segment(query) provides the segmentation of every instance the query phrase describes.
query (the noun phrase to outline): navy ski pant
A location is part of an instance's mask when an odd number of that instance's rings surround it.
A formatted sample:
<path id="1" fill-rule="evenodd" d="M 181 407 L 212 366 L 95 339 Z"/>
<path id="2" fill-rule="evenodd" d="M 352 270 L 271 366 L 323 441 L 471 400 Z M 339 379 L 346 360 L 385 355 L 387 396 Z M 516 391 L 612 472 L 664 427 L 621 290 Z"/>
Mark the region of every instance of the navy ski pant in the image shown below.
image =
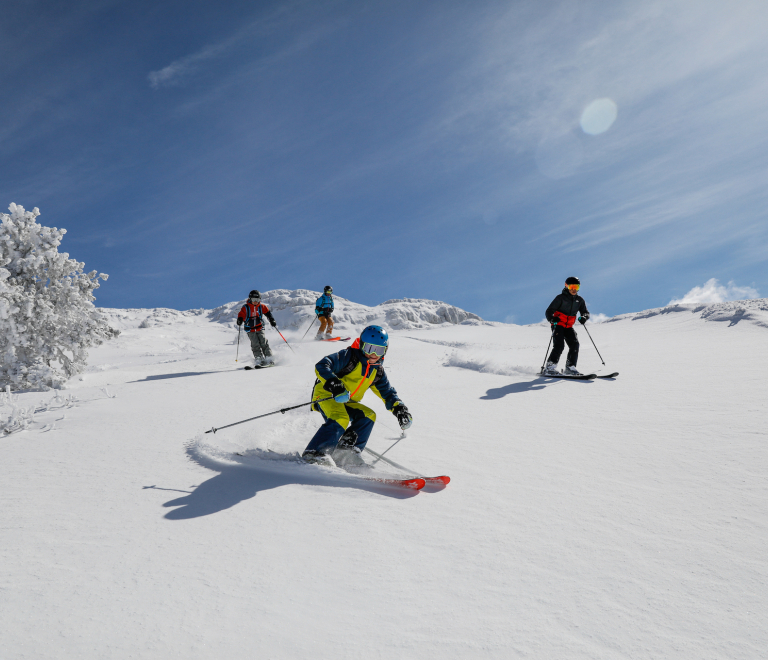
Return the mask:
<path id="1" fill-rule="evenodd" d="M 577 366 L 579 350 L 579 342 L 574 328 L 567 328 L 559 325 L 555 328 L 553 340 L 553 347 L 548 360 L 558 364 L 566 342 L 568 345 L 569 349 L 566 361 L 566 366 Z"/>
<path id="2" fill-rule="evenodd" d="M 319 409 L 325 421 L 306 447 L 305 451 L 317 451 L 321 453 L 327 453 L 335 449 L 339 440 L 347 428 L 357 433 L 357 439 L 354 446 L 363 450 L 371 434 L 375 420 L 375 413 L 369 408 L 360 403 L 354 402 L 343 404 L 331 400 L 312 406 L 315 410 Z"/>

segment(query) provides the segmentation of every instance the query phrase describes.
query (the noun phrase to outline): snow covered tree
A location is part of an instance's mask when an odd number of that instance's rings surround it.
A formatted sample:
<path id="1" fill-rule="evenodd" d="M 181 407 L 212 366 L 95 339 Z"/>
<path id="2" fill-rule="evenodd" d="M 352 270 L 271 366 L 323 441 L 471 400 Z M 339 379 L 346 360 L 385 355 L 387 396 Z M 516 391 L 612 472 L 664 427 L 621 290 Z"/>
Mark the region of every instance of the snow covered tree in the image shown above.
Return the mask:
<path id="1" fill-rule="evenodd" d="M 95 272 L 83 273 L 84 264 L 57 250 L 66 229 L 43 227 L 35 221 L 40 214 L 36 207 L 30 212 L 15 204 L 10 204 L 10 214 L 0 213 L 0 388 L 10 384 L 11 390 L 60 388 L 68 378 L 82 371 L 86 364 L 87 349 L 119 333 L 111 328 L 93 304 L 93 291 L 109 276 Z"/>

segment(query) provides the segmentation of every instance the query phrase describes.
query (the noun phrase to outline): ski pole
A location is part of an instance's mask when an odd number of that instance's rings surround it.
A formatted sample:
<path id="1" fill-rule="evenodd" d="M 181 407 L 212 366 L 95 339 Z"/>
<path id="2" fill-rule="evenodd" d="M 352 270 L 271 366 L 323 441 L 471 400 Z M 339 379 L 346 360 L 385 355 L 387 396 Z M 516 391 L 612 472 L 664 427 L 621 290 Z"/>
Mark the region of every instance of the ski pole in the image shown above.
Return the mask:
<path id="1" fill-rule="evenodd" d="M 280 413 L 285 414 L 287 411 L 316 403 L 327 401 L 334 398 L 332 395 L 328 397 L 308 402 L 294 406 L 285 408 L 272 412 L 264 414 L 237 422 L 220 427 L 214 427 L 205 433 L 215 433 L 220 430 L 268 416 Z"/>
<path id="2" fill-rule="evenodd" d="M 587 333 L 595 348 L 600 358 L 603 365 L 605 366 L 605 363 L 596 346 L 593 339 L 592 340 L 591 335 L 588 330 L 586 326 L 586 324 L 584 324 L 584 328 L 587 332 Z"/>
<path id="3" fill-rule="evenodd" d="M 540 373 L 543 373 L 544 371 L 545 366 L 548 354 L 549 354 L 549 348 L 553 340 L 555 330 L 557 326 L 557 323 L 555 323 L 552 328 L 552 332 L 548 345 L 544 358 L 544 361 L 541 368 Z"/>
<path id="4" fill-rule="evenodd" d="M 404 432 L 399 439 L 383 452 L 378 457 L 371 465 L 375 465 L 378 461 L 382 459 L 384 455 L 385 454 L 397 444 L 405 437 L 405 436 Z"/>
<path id="5" fill-rule="evenodd" d="M 236 358 L 236 362 L 238 361 L 239 355 L 239 347 L 241 331 L 241 327 L 239 324 L 238 329 L 238 336 L 237 345 Z"/>
<path id="6" fill-rule="evenodd" d="M 305 333 L 302 337 L 302 341 L 303 341 L 310 328 L 314 325 L 314 321 L 317 320 L 318 317 L 316 315 L 315 319 L 313 319 L 310 325 L 305 332 Z"/>
<path id="7" fill-rule="evenodd" d="M 283 340 L 288 346 L 291 351 L 295 353 L 295 352 L 291 346 L 279 330 L 276 325 L 274 327 Z"/>
<path id="8" fill-rule="evenodd" d="M 376 457 L 386 463 L 395 468 L 411 474 L 415 476 L 421 476 L 421 474 L 403 466 L 398 464 L 378 453 L 366 447 L 364 451 L 365 451 Z"/>

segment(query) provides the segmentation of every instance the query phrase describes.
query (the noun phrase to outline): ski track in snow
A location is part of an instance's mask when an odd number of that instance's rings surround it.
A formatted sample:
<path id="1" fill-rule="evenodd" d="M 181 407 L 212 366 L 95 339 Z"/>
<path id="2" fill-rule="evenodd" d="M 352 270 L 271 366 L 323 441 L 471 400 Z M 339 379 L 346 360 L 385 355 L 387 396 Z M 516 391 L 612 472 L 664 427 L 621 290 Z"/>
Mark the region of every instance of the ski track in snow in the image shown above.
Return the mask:
<path id="1" fill-rule="evenodd" d="M 92 351 L 89 369 L 61 392 L 23 392 L 0 400 L 0 423 L 11 421 L 13 432 L 0 437 L 0 520 L 0 657 L 5 658 L 179 658 L 442 658 L 594 658 L 755 660 L 768 649 L 768 554 L 766 383 L 768 300 L 677 306 L 620 316 L 589 328 L 608 365 L 604 368 L 581 328 L 580 370 L 621 371 L 617 381 L 548 381 L 537 376 L 548 341 L 548 326 L 488 324 L 438 302 L 410 300 L 369 308 L 346 302 L 342 331 L 352 336 L 369 317 L 413 327 L 392 326 L 386 373 L 414 416 L 414 426 L 387 456 L 412 469 L 453 478 L 440 492 L 397 490 L 338 471 L 297 463 L 298 456 L 322 421 L 306 407 L 207 434 L 205 430 L 310 400 L 316 361 L 344 347 L 317 342 L 287 347 L 270 327 L 266 331 L 279 368 L 244 372 L 252 360 L 242 339 L 237 363 L 233 317 L 239 302 L 213 310 L 107 310 L 123 334 Z M 313 292 L 277 292 L 290 341 L 298 341 L 306 328 Z M 363 400 L 379 416 L 369 446 L 381 453 L 401 436 L 393 417 L 371 392 Z"/>

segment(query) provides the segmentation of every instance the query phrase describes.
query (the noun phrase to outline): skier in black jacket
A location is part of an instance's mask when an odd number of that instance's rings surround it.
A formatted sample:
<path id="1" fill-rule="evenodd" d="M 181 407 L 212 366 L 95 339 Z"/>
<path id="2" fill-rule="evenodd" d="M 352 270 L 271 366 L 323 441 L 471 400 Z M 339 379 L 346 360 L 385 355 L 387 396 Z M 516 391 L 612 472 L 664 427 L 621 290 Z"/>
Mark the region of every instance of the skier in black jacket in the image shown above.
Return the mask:
<path id="1" fill-rule="evenodd" d="M 569 346 L 564 375 L 581 375 L 576 368 L 579 350 L 579 342 L 573 326 L 579 313 L 578 321 L 584 325 L 590 316 L 585 301 L 578 293 L 580 286 L 580 280 L 576 277 L 568 277 L 565 282 L 565 287 L 562 292 L 556 296 L 545 312 L 546 319 L 552 324 L 553 332 L 553 347 L 544 370 L 544 375 L 551 374 L 558 374 L 557 366 L 566 342 Z"/>

